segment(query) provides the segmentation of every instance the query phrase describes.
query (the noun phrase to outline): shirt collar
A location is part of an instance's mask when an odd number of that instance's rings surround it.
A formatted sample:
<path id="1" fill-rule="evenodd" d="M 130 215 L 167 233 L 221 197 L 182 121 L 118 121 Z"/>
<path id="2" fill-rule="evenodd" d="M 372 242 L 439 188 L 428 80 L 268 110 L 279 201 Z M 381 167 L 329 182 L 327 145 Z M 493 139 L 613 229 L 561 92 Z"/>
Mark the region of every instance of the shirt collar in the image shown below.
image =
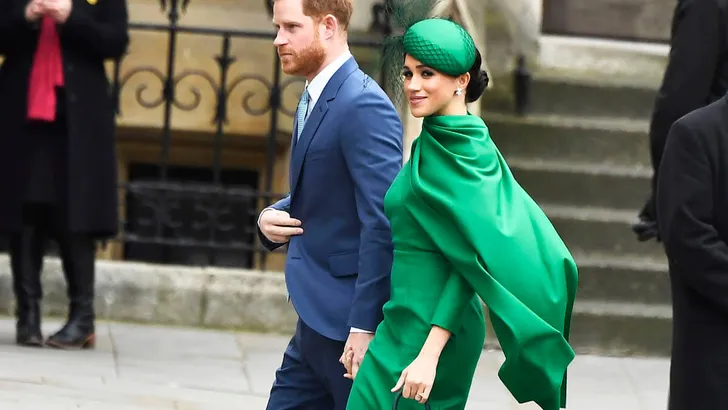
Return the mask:
<path id="1" fill-rule="evenodd" d="M 309 92 L 309 101 L 317 101 L 327 84 L 334 75 L 352 56 L 351 52 L 347 50 L 323 69 L 310 83 L 306 81 L 306 90 Z"/>

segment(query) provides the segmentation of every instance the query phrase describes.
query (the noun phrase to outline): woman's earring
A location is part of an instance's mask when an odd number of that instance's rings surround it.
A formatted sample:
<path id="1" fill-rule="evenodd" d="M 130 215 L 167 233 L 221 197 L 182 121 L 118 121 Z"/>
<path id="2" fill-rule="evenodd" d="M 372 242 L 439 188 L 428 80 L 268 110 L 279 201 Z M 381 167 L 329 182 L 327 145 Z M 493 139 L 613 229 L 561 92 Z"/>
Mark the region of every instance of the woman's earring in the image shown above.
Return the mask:
<path id="1" fill-rule="evenodd" d="M 455 92 L 455 95 L 459 95 L 458 96 L 462 94 L 462 90 L 461 88 L 457 88 Z"/>

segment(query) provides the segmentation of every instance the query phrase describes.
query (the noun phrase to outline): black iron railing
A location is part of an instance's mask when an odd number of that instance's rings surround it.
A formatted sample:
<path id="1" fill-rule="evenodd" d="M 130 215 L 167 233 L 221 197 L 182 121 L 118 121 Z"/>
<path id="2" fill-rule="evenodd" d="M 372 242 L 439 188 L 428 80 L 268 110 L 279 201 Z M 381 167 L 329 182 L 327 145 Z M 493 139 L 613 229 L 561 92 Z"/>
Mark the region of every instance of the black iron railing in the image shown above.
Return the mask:
<path id="1" fill-rule="evenodd" d="M 159 262 L 252 267 L 257 256 L 259 268 L 266 269 L 266 254 L 257 241 L 255 222 L 261 206 L 272 202 L 285 194 L 273 191 L 273 175 L 281 140 L 286 141 L 278 127 L 279 117 L 293 117 L 295 108 L 284 105 L 284 93 L 302 90 L 303 78 L 283 78 L 277 53 L 271 66 L 272 80 L 260 73 L 232 74 L 230 69 L 242 56 L 233 54 L 230 43 L 235 39 L 254 39 L 269 40 L 271 49 L 274 31 L 230 30 L 199 27 L 179 26 L 179 20 L 190 0 L 160 0 L 168 20 L 167 24 L 131 24 L 131 32 L 153 32 L 166 34 L 166 64 L 163 70 L 147 64 L 129 68 L 126 57 L 115 62 L 113 72 L 112 95 L 116 102 L 118 116 L 124 117 L 121 101 L 129 101 L 127 93 L 133 93 L 135 103 L 146 109 L 163 109 L 163 116 L 155 132 L 159 133 L 159 158 L 153 166 L 139 166 L 132 170 L 129 180 L 119 188 L 126 210 L 118 241 L 123 245 L 125 258 Z M 180 98 L 178 91 L 182 84 L 192 78 L 210 88 L 215 94 L 214 116 L 210 120 L 214 133 L 212 161 L 206 169 L 179 169 L 170 165 L 170 155 L 173 139 L 173 110 L 190 113 L 200 107 L 205 91 L 194 85 L 186 87 L 185 99 Z M 269 127 L 265 144 L 265 177 L 261 187 L 255 174 L 246 174 L 224 169 L 222 160 L 228 125 L 234 104 L 248 116 L 269 116 Z M 180 69 L 176 66 L 179 34 L 200 36 L 219 39 L 219 51 L 214 58 L 218 69 L 216 73 L 201 69 Z M 382 17 L 382 5 L 377 5 L 373 11 L 378 33 L 373 33 L 370 38 L 350 38 L 351 47 L 379 49 L 382 37 L 390 32 L 387 19 Z M 256 106 L 250 101 L 261 97 L 253 92 L 262 88 L 268 91 L 266 104 Z M 160 84 L 141 83 L 132 88 L 130 81 L 141 74 Z M 230 101 L 233 91 L 243 94 L 242 101 Z M 162 90 L 155 94 L 150 91 L 157 85 Z"/>

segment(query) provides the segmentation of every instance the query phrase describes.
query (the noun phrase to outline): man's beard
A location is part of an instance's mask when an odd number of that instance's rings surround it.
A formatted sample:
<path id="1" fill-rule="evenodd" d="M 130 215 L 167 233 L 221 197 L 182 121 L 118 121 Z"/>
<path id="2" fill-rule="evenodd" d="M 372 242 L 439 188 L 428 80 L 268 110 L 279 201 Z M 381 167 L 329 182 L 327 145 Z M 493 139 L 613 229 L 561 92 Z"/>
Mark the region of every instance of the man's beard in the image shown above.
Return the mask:
<path id="1" fill-rule="evenodd" d="M 317 71 L 321 66 L 325 59 L 325 51 L 319 40 L 318 32 L 315 34 L 314 40 L 309 46 L 299 52 L 295 52 L 287 50 L 284 51 L 292 53 L 290 56 L 284 57 L 287 62 L 282 64 L 283 71 L 289 75 L 302 76 L 306 76 Z"/>

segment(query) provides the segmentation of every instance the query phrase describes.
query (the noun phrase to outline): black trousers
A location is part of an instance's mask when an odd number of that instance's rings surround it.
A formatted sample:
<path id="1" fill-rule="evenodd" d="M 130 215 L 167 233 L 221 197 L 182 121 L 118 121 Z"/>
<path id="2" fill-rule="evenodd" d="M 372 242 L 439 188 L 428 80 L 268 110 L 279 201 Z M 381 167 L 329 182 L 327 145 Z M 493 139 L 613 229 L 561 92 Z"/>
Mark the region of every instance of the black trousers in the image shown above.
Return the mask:
<path id="1" fill-rule="evenodd" d="M 40 278 L 43 265 L 43 261 L 49 241 L 54 240 L 57 244 L 67 285 L 67 292 L 72 312 L 81 309 L 86 315 L 93 314 L 95 271 L 95 242 L 90 235 L 69 232 L 63 208 L 51 202 L 49 203 L 26 203 L 23 210 L 23 226 L 21 232 L 12 235 L 10 239 L 10 259 L 17 305 L 17 314 L 22 315 L 24 311 L 35 310 L 43 295 Z"/>
<path id="2" fill-rule="evenodd" d="M 318 333 L 299 319 L 297 325 L 295 333 L 286 349 L 281 366 L 277 369 L 266 410 L 345 410 L 352 386 L 352 381 L 342 376 L 346 370 L 338 361 L 345 346 L 344 342 L 332 340 Z"/>

